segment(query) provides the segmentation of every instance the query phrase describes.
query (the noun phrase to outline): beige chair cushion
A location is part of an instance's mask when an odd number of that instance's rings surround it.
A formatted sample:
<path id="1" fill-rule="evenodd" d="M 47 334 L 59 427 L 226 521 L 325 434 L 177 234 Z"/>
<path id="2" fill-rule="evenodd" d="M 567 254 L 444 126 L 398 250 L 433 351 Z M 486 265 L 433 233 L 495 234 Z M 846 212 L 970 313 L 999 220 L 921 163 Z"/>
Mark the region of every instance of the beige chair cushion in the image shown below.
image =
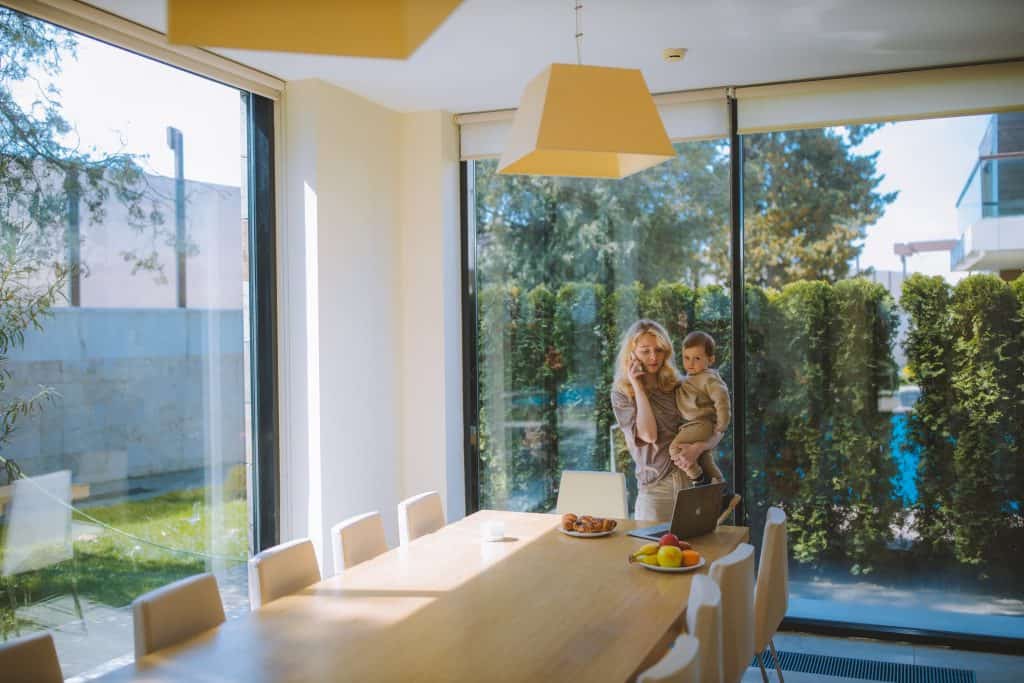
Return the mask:
<path id="1" fill-rule="evenodd" d="M 561 477 L 556 507 L 558 514 L 573 513 L 579 515 L 583 514 L 620 519 L 628 518 L 625 474 L 616 472 L 582 471 L 563 470 Z"/>
<path id="2" fill-rule="evenodd" d="M 404 545 L 419 537 L 436 531 L 445 526 L 445 517 L 442 502 L 439 494 L 433 490 L 407 499 L 398 504 L 398 516 L 399 538 L 400 544 Z"/>
<path id="3" fill-rule="evenodd" d="M 250 609 L 256 609 L 276 599 L 296 592 L 322 579 L 314 547 L 310 539 L 299 539 L 272 547 L 259 553 L 248 561 Z"/>
<path id="4" fill-rule="evenodd" d="M 720 589 L 713 579 L 706 575 L 695 575 L 692 580 L 686 614 L 687 632 L 699 641 L 699 658 L 702 683 L 722 683 L 722 598 Z"/>
<path id="5" fill-rule="evenodd" d="M 339 572 L 388 551 L 382 519 L 379 513 L 375 511 L 349 518 L 333 526 L 331 530 L 332 552 L 335 572 Z"/>
<path id="6" fill-rule="evenodd" d="M 699 644 L 697 639 L 684 633 L 678 637 L 673 646 L 664 657 L 637 677 L 638 683 L 702 683 L 700 673 L 700 663 L 698 655 Z"/>
<path id="7" fill-rule="evenodd" d="M 39 683 L 62 683 L 63 677 L 52 636 L 48 631 L 26 636 L 5 642 L 0 642 L 0 680 L 12 683 L 28 682 Z"/>
<path id="8" fill-rule="evenodd" d="M 754 599 L 754 622 L 755 626 L 754 652 L 762 652 L 777 630 L 788 609 L 788 549 L 785 512 L 776 506 L 768 509 L 764 531 Z"/>
<path id="9" fill-rule="evenodd" d="M 731 553 L 713 562 L 708 575 L 718 584 L 722 597 L 722 652 L 723 682 L 736 683 L 742 679 L 744 673 L 749 666 L 754 653 L 753 597 L 755 577 L 754 548 L 751 544 L 742 543 Z"/>
<path id="10" fill-rule="evenodd" d="M 181 580 L 140 596 L 133 601 L 134 640 L 136 659 L 158 650 L 177 644 L 223 623 L 225 619 L 222 603 L 217 583 L 213 574 L 206 573 Z"/>

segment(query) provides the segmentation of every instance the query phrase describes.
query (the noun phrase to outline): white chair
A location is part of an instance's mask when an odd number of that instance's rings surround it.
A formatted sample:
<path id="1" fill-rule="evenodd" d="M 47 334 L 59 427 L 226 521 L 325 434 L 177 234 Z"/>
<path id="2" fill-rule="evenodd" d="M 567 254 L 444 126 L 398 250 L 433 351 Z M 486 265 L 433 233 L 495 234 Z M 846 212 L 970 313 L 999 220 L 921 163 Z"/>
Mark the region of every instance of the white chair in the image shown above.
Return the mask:
<path id="1" fill-rule="evenodd" d="M 783 681 L 781 666 L 773 641 L 773 637 L 788 609 L 788 548 L 785 512 L 776 506 L 768 509 L 764 531 L 754 597 L 754 646 L 763 681 L 767 683 L 768 677 L 761 655 L 767 645 L 770 649 L 780 683 Z"/>
<path id="2" fill-rule="evenodd" d="M 19 479 L 13 481 L 10 507 L 7 512 L 6 537 L 0 576 L 6 577 L 41 570 L 53 565 L 70 561 L 71 595 L 77 616 L 84 626 L 85 622 L 77 589 L 77 568 L 74 557 L 72 537 L 71 502 L 72 490 L 70 470 L 62 470 L 39 476 Z M 13 613 L 15 606 L 12 592 L 10 599 Z"/>
<path id="3" fill-rule="evenodd" d="M 628 518 L 628 513 L 625 476 L 621 473 L 590 471 L 580 471 L 564 470 L 561 475 L 556 508 L 557 514 L 573 513 L 620 519 Z"/>
<path id="4" fill-rule="evenodd" d="M 206 573 L 187 578 L 142 595 L 133 601 L 134 643 L 136 660 L 152 652 L 174 645 L 222 624 L 225 620 L 222 601 L 214 574 Z"/>
<path id="5" fill-rule="evenodd" d="M 755 576 L 754 547 L 744 542 L 730 553 L 711 564 L 709 575 L 719 587 L 722 597 L 722 621 L 723 625 L 722 654 L 723 683 L 736 683 L 741 680 L 750 664 L 754 646 L 753 604 Z"/>
<path id="6" fill-rule="evenodd" d="M 49 631 L 29 635 L 6 642 L 0 643 L 0 681 L 33 681 L 39 683 L 62 683 L 64 679 L 59 663 L 53 639 Z"/>
<path id="7" fill-rule="evenodd" d="M 686 613 L 687 632 L 699 641 L 698 657 L 702 683 L 722 683 L 722 597 L 720 589 L 713 579 L 706 575 L 695 575 L 692 580 Z"/>
<path id="8" fill-rule="evenodd" d="M 698 655 L 699 644 L 697 639 L 684 633 L 676 639 L 673 647 L 666 653 L 664 657 L 637 677 L 637 683 L 702 683 L 700 672 L 700 661 Z"/>
<path id="9" fill-rule="evenodd" d="M 435 490 L 414 496 L 403 501 L 398 504 L 398 517 L 399 539 L 401 545 L 405 545 L 417 538 L 436 531 L 445 526 L 445 516 L 440 495 Z"/>
<path id="10" fill-rule="evenodd" d="M 331 530 L 332 552 L 335 573 L 337 573 L 384 553 L 388 550 L 382 519 L 379 513 L 375 511 L 351 517 L 333 526 Z"/>
<path id="11" fill-rule="evenodd" d="M 248 562 L 248 583 L 251 609 L 257 609 L 274 600 L 293 593 L 321 580 L 321 575 L 314 547 L 310 539 L 297 539 L 265 550 L 252 557 Z"/>

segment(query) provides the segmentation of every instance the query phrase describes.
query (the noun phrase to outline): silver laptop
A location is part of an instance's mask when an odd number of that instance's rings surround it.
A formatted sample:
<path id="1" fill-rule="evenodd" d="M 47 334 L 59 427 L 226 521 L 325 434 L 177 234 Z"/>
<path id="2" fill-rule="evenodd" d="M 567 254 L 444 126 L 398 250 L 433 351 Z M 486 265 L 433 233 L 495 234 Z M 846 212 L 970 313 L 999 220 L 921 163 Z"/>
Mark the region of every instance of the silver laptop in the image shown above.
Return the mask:
<path id="1" fill-rule="evenodd" d="M 628 535 L 649 540 L 658 541 L 665 533 L 670 531 L 680 539 L 688 539 L 704 535 L 715 530 L 722 507 L 722 500 L 726 485 L 725 481 L 681 490 L 677 494 L 671 523 L 641 528 L 630 531 Z"/>

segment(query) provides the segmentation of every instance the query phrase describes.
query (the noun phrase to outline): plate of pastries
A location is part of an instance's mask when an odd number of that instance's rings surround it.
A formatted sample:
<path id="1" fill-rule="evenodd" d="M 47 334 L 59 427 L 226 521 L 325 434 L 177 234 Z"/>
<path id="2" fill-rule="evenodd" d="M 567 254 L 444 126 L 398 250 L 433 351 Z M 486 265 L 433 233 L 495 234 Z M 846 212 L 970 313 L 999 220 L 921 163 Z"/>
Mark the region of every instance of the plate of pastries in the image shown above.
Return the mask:
<path id="1" fill-rule="evenodd" d="M 562 516 L 561 523 L 559 527 L 560 531 L 568 536 L 589 538 L 606 536 L 613 533 L 617 524 L 617 520 L 586 515 L 578 516 L 572 513 L 568 513 Z"/>

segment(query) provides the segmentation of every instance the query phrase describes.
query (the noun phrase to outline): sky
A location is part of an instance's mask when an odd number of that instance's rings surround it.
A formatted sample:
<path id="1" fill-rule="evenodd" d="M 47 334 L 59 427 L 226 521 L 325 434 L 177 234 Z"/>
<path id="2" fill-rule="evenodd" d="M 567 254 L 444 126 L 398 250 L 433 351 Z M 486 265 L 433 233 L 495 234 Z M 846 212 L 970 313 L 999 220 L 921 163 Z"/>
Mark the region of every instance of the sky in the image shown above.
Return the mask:
<path id="1" fill-rule="evenodd" d="M 65 117 L 77 130 L 77 138 L 82 149 L 94 147 L 104 152 L 126 152 L 148 155 L 141 163 L 148 172 L 173 177 L 173 152 L 167 145 L 166 126 L 174 126 L 183 132 L 185 177 L 189 179 L 239 187 L 241 180 L 242 129 L 240 98 L 238 90 L 79 35 L 77 60 L 65 59 L 61 75 L 54 82 L 60 90 Z M 16 93 L 21 104 L 27 101 L 30 94 L 23 89 Z"/>
<path id="2" fill-rule="evenodd" d="M 241 184 L 242 124 L 237 90 L 85 37 L 79 37 L 78 60 L 66 60 L 58 81 L 67 118 L 75 124 L 82 146 L 147 155 L 143 165 L 151 173 L 173 176 L 173 155 L 166 143 L 166 126 L 173 125 L 183 132 L 185 152 L 185 176 L 190 179 L 234 186 Z M 860 153 L 879 152 L 877 168 L 885 177 L 878 190 L 882 192 L 899 191 L 899 196 L 876 225 L 869 227 L 860 261 L 861 268 L 901 271 L 900 258 L 893 253 L 894 242 L 950 238 L 958 236 L 956 201 L 974 165 L 989 116 L 977 116 L 890 123 L 871 135 L 856 150 Z M 955 282 L 966 274 L 950 273 L 948 252 L 915 255 L 908 258 L 908 272 L 937 273 Z"/>

